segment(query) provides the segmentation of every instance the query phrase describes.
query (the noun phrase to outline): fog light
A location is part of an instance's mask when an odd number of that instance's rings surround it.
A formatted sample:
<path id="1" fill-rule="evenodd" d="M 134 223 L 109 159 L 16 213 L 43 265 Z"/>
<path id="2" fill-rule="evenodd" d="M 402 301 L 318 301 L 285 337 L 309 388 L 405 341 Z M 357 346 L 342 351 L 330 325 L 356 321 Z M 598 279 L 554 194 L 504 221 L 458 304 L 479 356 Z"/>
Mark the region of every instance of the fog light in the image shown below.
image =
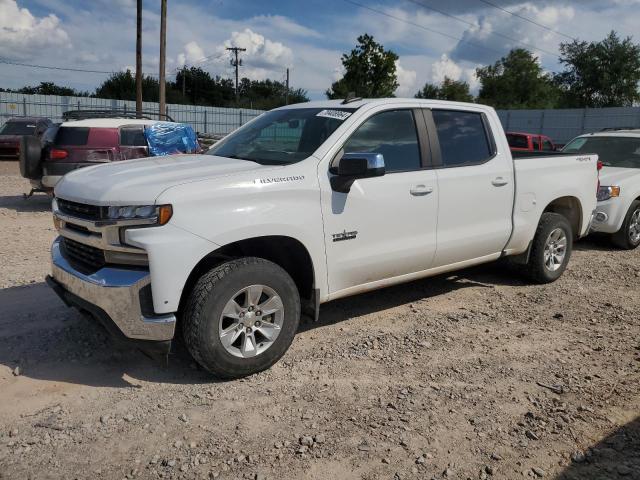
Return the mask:
<path id="1" fill-rule="evenodd" d="M 599 223 L 602 223 L 607 221 L 608 220 L 608 216 L 606 213 L 602 212 L 596 212 L 595 217 L 595 221 Z"/>

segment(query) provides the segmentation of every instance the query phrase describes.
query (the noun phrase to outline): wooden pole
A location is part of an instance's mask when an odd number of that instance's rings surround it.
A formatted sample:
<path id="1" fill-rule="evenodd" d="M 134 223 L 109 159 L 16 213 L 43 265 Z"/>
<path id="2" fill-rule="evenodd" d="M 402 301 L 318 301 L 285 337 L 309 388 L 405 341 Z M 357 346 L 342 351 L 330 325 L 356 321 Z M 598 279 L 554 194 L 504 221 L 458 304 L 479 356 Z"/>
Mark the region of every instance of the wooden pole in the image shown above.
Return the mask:
<path id="1" fill-rule="evenodd" d="M 166 50 L 166 26 L 167 4 L 167 0 L 161 0 L 161 15 L 160 38 L 160 48 L 159 71 L 159 113 L 164 115 L 166 108 L 166 97 L 165 72 Z"/>
<path id="2" fill-rule="evenodd" d="M 137 0 L 137 15 L 136 26 L 137 30 L 136 35 L 136 113 L 139 118 L 141 116 L 142 108 L 142 0 Z"/>

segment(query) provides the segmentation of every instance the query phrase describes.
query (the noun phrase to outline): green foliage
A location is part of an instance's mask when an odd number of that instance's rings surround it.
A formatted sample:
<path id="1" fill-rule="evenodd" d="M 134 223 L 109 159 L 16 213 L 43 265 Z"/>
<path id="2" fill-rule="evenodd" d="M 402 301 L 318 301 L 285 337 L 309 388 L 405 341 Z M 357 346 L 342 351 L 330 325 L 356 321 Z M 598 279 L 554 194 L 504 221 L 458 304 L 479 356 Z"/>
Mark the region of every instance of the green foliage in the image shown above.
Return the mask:
<path id="1" fill-rule="evenodd" d="M 495 64 L 476 69 L 476 74 L 480 82 L 481 86 L 477 101 L 501 109 L 528 109 L 553 108 L 557 103 L 559 92 L 550 74 L 544 72 L 537 59 L 532 53 L 525 49 L 513 49 L 507 56 L 500 59 Z"/>
<path id="2" fill-rule="evenodd" d="M 282 82 L 267 79 L 258 81 L 243 78 L 239 83 L 240 105 L 241 107 L 267 110 L 281 106 L 285 104 L 286 90 L 286 84 Z M 289 104 L 309 101 L 306 90 L 300 89 L 293 89 L 289 88 Z"/>
<path id="3" fill-rule="evenodd" d="M 205 70 L 195 67 L 179 69 L 175 82 L 166 82 L 167 103 L 190 104 L 207 106 L 236 107 L 234 82 L 230 79 L 223 78 L 218 76 L 213 77 Z M 286 85 L 281 82 L 270 80 L 255 81 L 244 78 L 239 82 L 240 106 L 245 108 L 266 109 L 274 108 L 285 104 Z M 95 96 L 102 98 L 110 98 L 128 100 L 135 100 L 135 78 L 130 71 L 115 73 L 101 85 L 97 88 Z M 159 81 L 152 77 L 143 76 L 143 100 L 157 102 L 159 97 Z M 306 92 L 302 89 L 289 89 L 289 103 L 294 103 L 308 101 Z M 184 94 L 182 94 L 184 81 Z"/>
<path id="4" fill-rule="evenodd" d="M 81 92 L 69 87 L 59 86 L 52 82 L 42 82 L 37 86 L 26 86 L 16 90 L 8 89 L 5 91 L 26 94 L 51 95 L 68 96 L 88 96 L 89 92 Z"/>
<path id="5" fill-rule="evenodd" d="M 608 107 L 631 106 L 640 99 L 638 84 L 640 80 L 640 45 L 633 43 L 631 37 L 621 40 L 614 30 L 605 39 L 599 42 L 574 41 L 560 44 L 561 62 L 565 67 L 565 71 L 555 75 L 555 79 L 561 91 L 561 106 L 566 107 Z"/>
<path id="6" fill-rule="evenodd" d="M 432 99 L 466 102 L 473 102 L 474 99 L 470 92 L 470 87 L 468 83 L 464 81 L 457 81 L 445 76 L 445 78 L 441 85 L 439 86 L 428 83 L 427 82 L 420 91 L 416 93 L 415 98 Z"/>
<path id="7" fill-rule="evenodd" d="M 393 97 L 395 91 L 399 85 L 397 79 L 395 62 L 400 58 L 394 52 L 387 50 L 380 44 L 376 42 L 372 36 L 365 34 L 358 37 L 356 47 L 348 54 L 342 54 L 342 61 L 345 71 L 344 77 L 332 84 L 331 88 L 325 92 L 329 99 L 345 98 L 349 92 L 353 92 L 358 96 L 365 98 Z"/>

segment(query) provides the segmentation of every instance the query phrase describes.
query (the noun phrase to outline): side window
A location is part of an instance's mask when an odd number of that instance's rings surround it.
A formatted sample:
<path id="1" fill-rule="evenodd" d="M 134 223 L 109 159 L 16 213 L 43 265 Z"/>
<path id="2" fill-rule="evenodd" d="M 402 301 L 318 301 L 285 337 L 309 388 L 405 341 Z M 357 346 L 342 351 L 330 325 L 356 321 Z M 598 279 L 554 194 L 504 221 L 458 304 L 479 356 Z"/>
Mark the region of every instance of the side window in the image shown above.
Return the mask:
<path id="1" fill-rule="evenodd" d="M 550 140 L 546 139 L 543 139 L 543 145 L 542 150 L 547 151 L 553 151 L 554 149 L 553 145 Z"/>
<path id="2" fill-rule="evenodd" d="M 416 170 L 421 168 L 420 152 L 416 128 L 412 110 L 396 110 L 376 114 L 367 120 L 356 130 L 343 147 L 346 153 L 358 152 L 379 153 L 384 156 L 386 171 L 392 172 Z"/>
<path id="3" fill-rule="evenodd" d="M 144 135 L 144 131 L 142 127 L 122 127 L 120 130 L 120 146 L 147 146 L 146 139 Z"/>
<path id="4" fill-rule="evenodd" d="M 492 151 L 481 113 L 447 110 L 433 110 L 433 118 L 436 126 L 441 152 L 443 167 L 454 167 L 484 163 L 492 156 Z"/>

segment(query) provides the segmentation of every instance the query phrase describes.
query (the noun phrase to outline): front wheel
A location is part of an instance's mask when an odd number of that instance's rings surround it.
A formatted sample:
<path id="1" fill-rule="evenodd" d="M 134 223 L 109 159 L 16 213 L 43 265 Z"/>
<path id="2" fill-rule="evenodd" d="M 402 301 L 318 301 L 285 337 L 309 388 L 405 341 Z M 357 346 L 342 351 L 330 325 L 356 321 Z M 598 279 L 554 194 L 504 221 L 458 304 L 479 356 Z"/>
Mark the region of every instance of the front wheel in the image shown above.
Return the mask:
<path id="1" fill-rule="evenodd" d="M 612 242 L 619 248 L 630 250 L 637 248 L 640 244 L 640 201 L 635 200 L 631 205 L 626 215 L 622 225 L 619 231 L 612 235 Z"/>
<path id="2" fill-rule="evenodd" d="M 552 283 L 562 275 L 568 264 L 572 251 L 573 236 L 571 226 L 564 216 L 554 213 L 543 213 L 534 237 L 527 266 L 527 276 L 536 283 Z"/>
<path id="3" fill-rule="evenodd" d="M 186 346 L 196 361 L 217 377 L 229 379 L 250 375 L 269 368 L 283 356 L 293 340 L 300 322 L 300 298 L 295 284 L 287 272 L 277 265 L 264 259 L 248 257 L 229 261 L 213 269 L 199 279 L 188 298 L 183 319 L 183 331 Z"/>

